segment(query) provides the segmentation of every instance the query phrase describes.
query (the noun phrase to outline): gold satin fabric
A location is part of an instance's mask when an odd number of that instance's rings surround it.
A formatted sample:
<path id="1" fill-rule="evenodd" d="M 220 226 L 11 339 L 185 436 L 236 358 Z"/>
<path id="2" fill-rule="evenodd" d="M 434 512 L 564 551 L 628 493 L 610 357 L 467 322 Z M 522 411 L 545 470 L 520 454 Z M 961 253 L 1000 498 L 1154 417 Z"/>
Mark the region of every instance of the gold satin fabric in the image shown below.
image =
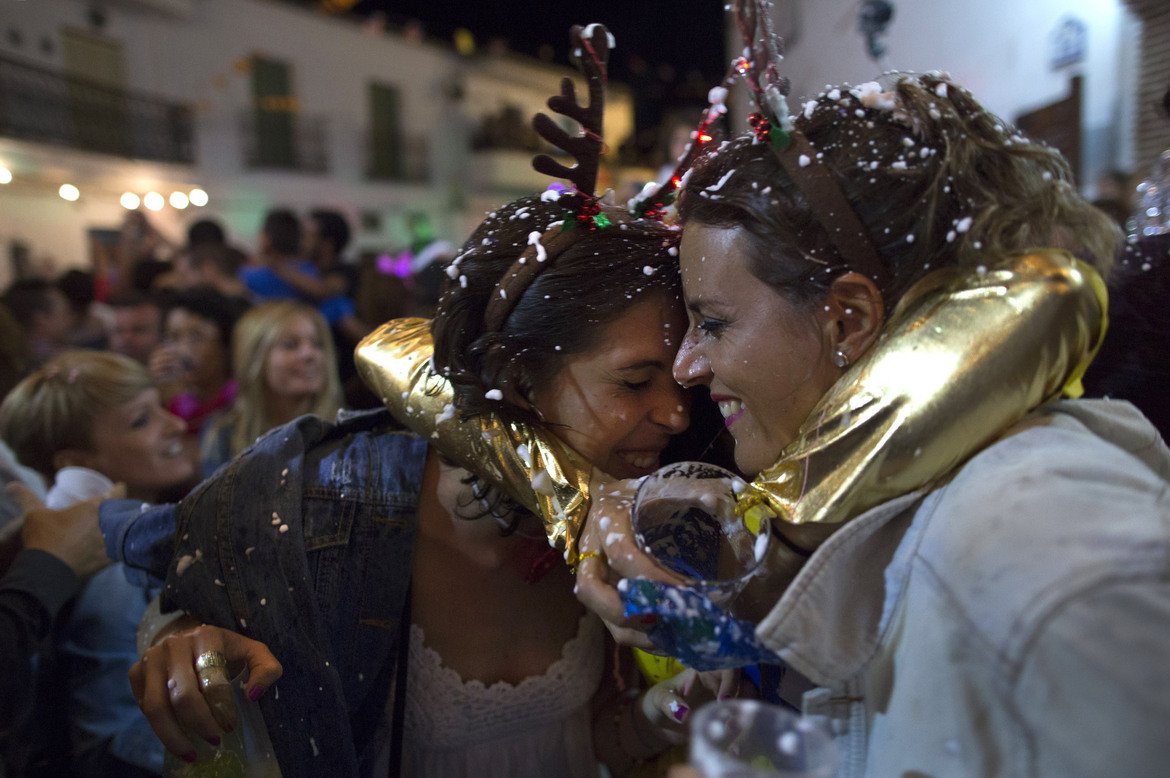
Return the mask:
<path id="1" fill-rule="evenodd" d="M 1094 269 L 1063 251 L 1045 250 L 1016 255 L 983 271 L 950 268 L 932 273 L 909 290 L 891 317 L 878 343 L 842 376 L 808 416 L 796 441 L 783 451 L 777 463 L 759 474 L 749 487 L 779 515 L 777 520 L 797 524 L 839 524 L 887 500 L 924 487 L 949 473 L 1037 406 L 1062 394 L 1080 395 L 1079 381 L 1105 333 L 1105 285 Z"/>
<path id="2" fill-rule="evenodd" d="M 946 475 L 1038 405 L 1061 394 L 1079 395 L 1079 381 L 1103 337 L 1106 319 L 1105 286 L 1094 269 L 1061 250 L 1038 250 L 1012 256 L 981 271 L 949 268 L 932 273 L 909 290 L 888 321 L 880 341 L 842 376 L 809 416 L 793 444 L 750 484 L 743 507 L 768 505 L 778 522 L 833 527 L 887 500 L 931 484 Z M 577 562 L 576 540 L 588 511 L 590 465 L 548 431 L 501 423 L 497 418 L 460 421 L 451 406 L 451 386 L 431 370 L 432 343 L 427 319 L 391 320 L 360 343 L 355 354 L 360 373 L 400 422 L 432 439 L 448 457 L 500 487 L 543 519 L 551 545 L 562 548 L 570 565 Z"/>

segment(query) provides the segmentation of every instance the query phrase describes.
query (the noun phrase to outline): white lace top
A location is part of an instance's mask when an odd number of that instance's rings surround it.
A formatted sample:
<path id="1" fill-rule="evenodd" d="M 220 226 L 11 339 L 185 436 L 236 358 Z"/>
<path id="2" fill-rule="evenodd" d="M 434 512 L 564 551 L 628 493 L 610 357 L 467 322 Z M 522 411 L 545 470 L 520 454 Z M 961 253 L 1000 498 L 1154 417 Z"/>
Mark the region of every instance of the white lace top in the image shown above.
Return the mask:
<path id="1" fill-rule="evenodd" d="M 463 776 L 512 778 L 558 776 L 597 778 L 599 767 L 593 752 L 589 703 L 600 682 L 604 666 L 604 629 L 597 617 L 587 614 L 581 617 L 577 635 L 564 644 L 561 657 L 543 675 L 530 677 L 515 685 L 501 681 L 486 687 L 481 681 L 465 681 L 453 670 L 443 665 L 440 655 L 425 645 L 423 629 L 412 624 L 405 715 L 405 774 L 417 778 L 456 778 Z M 376 775 L 384 775 L 389 757 L 387 741 Z M 393 701 L 388 700 L 386 720 L 390 718 Z"/>

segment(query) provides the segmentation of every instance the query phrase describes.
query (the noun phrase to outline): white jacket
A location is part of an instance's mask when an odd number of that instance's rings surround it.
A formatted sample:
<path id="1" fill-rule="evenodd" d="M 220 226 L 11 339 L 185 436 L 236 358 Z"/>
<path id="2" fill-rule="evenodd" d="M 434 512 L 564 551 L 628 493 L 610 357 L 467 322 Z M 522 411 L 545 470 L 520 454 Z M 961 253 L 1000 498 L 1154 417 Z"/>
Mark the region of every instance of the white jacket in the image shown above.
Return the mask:
<path id="1" fill-rule="evenodd" d="M 841 747 L 842 776 L 1170 776 L 1170 452 L 1153 427 L 1128 403 L 1091 400 L 1054 403 L 1041 409 L 971 460 L 941 486 L 884 503 L 851 521 L 817 551 L 757 631 L 762 640 L 818 687 L 804 695 L 805 713 L 828 716 Z"/>

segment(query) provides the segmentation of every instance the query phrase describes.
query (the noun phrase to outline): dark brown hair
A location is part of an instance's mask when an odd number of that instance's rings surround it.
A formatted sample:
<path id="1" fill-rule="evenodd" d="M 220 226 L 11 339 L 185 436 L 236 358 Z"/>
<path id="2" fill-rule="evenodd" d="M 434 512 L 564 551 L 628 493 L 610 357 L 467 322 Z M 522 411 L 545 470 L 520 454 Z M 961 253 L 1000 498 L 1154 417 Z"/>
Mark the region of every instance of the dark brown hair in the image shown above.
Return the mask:
<path id="1" fill-rule="evenodd" d="M 486 216 L 449 267 L 433 324 L 435 365 L 453 384 L 456 408 L 466 417 L 493 412 L 508 421 L 538 421 L 527 410 L 487 396 L 493 390 L 514 390 L 522 397 L 529 397 L 533 389 L 546 384 L 560 370 L 566 358 L 593 349 L 601 330 L 636 302 L 656 292 L 677 296 L 680 290 L 676 254 L 678 232 L 654 222 L 632 220 L 623 212 L 607 212 L 613 224 L 592 231 L 573 225 L 580 235 L 565 250 L 547 259 L 549 266 L 527 287 L 498 331 L 485 331 L 484 312 L 498 282 L 533 240 L 566 218 L 571 225 L 575 215 L 562 203 L 530 197 L 511 202 Z"/>

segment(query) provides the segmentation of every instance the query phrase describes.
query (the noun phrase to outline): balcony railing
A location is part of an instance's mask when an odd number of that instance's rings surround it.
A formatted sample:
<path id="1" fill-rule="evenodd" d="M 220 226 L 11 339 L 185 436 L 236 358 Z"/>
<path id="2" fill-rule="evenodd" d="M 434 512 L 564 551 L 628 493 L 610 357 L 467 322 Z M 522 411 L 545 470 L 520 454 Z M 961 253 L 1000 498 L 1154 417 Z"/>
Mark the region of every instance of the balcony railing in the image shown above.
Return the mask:
<path id="1" fill-rule="evenodd" d="M 253 109 L 240 113 L 240 125 L 243 138 L 244 160 L 246 166 L 253 169 L 282 170 L 312 173 L 325 173 L 328 168 L 326 150 L 326 117 L 306 115 L 297 111 L 263 110 Z"/>
<path id="2" fill-rule="evenodd" d="M 190 164 L 194 161 L 193 127 L 192 112 L 187 106 L 102 85 L 76 76 L 66 75 L 0 55 L 0 136 L 137 159 Z"/>

